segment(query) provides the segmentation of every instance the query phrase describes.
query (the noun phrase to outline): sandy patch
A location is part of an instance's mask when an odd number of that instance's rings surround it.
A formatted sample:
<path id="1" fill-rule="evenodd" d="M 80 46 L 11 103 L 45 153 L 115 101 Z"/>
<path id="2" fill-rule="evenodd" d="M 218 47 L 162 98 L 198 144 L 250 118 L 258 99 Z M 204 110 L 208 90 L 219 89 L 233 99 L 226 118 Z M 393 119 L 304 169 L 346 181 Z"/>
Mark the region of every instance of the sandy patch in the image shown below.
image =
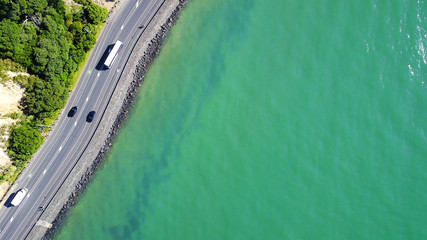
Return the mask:
<path id="1" fill-rule="evenodd" d="M 20 75 L 31 76 L 27 73 L 23 72 L 17 72 L 7 71 L 7 75 L 12 78 L 16 76 Z"/>
<path id="2" fill-rule="evenodd" d="M 80 4 L 77 3 L 72 0 L 64 0 L 64 3 L 71 6 L 76 6 Z"/>
<path id="3" fill-rule="evenodd" d="M 114 1 L 98 0 L 91 0 L 95 3 L 103 7 L 108 8 L 106 9 L 110 12 L 112 8 L 113 8 L 116 3 L 116 1 L 112 0 Z"/>
<path id="4" fill-rule="evenodd" d="M 103 0 L 91 0 L 95 3 L 103 7 L 108 8 L 106 9 L 110 12 L 112 8 L 113 8 L 116 3 L 116 1 L 114 0 L 109 1 Z M 73 6 L 80 5 L 72 0 L 64 0 L 64 2 L 68 5 Z"/>
<path id="5" fill-rule="evenodd" d="M 18 84 L 11 81 L 8 81 L 4 83 L 0 83 L 0 114 L 4 114 L 21 111 L 19 109 L 19 103 L 20 101 L 24 95 L 25 89 Z"/>
<path id="6" fill-rule="evenodd" d="M 3 149 L 0 149 L 0 167 L 2 167 L 10 165 L 12 163 L 10 159 Z M 0 195 L 1 197 L 1 193 Z"/>
<path id="7" fill-rule="evenodd" d="M 17 112 L 22 112 L 19 108 L 19 103 L 24 95 L 25 89 L 20 86 L 20 85 L 9 80 L 3 83 L 0 83 L 0 130 L 1 128 L 0 137 L 0 167 L 2 167 L 11 164 L 11 161 L 5 151 L 6 147 L 6 143 L 8 139 L 9 135 L 8 129 L 10 125 L 14 124 L 17 120 L 7 117 L 5 117 L 5 114 Z M 19 73 L 8 72 L 8 74 L 11 78 L 21 73 Z"/>

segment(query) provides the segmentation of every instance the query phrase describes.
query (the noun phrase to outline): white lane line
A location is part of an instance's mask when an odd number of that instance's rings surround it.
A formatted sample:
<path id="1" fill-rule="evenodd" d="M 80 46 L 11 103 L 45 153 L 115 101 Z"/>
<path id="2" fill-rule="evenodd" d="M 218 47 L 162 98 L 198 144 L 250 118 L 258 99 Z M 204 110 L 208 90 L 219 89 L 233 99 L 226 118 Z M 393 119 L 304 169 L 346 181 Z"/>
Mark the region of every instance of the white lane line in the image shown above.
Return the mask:
<path id="1" fill-rule="evenodd" d="M 74 126 L 78 125 L 77 124 L 77 121 L 75 121 Z"/>
<path id="2" fill-rule="evenodd" d="M 14 218 L 13 216 L 10 220 L 10 222 L 12 222 Z"/>
<path id="3" fill-rule="evenodd" d="M 44 175 L 46 172 L 46 168 L 43 172 Z"/>
<path id="4" fill-rule="evenodd" d="M 123 25 L 122 24 L 120 31 L 121 30 L 125 27 Z"/>
<path id="5" fill-rule="evenodd" d="M 58 151 L 61 151 L 63 146 L 60 146 Z"/>
<path id="6" fill-rule="evenodd" d="M 27 194 L 27 198 L 29 198 L 30 194 L 31 193 Z"/>
<path id="7" fill-rule="evenodd" d="M 98 73 L 97 76 L 98 78 L 100 75 L 100 73 Z"/>
<path id="8" fill-rule="evenodd" d="M 138 8 L 139 4 L 139 2 L 136 2 L 136 7 L 134 8 Z"/>
<path id="9" fill-rule="evenodd" d="M 85 101 L 87 102 L 89 98 L 87 97 Z"/>

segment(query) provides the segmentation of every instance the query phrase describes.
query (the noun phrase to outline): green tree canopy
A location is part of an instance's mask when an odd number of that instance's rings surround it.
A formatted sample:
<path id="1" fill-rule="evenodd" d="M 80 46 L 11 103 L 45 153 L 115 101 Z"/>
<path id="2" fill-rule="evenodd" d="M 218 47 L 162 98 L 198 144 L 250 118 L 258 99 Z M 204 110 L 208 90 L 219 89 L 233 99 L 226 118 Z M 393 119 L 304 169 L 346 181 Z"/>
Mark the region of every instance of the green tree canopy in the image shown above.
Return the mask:
<path id="1" fill-rule="evenodd" d="M 40 133 L 35 126 L 31 126 L 30 124 L 24 124 L 12 130 L 9 140 L 9 145 L 8 150 L 9 154 L 14 160 L 18 160 L 25 161 L 29 160 L 32 156 L 37 150 L 43 142 L 43 138 Z"/>
<path id="2" fill-rule="evenodd" d="M 100 23 L 106 19 L 108 15 L 108 12 L 106 8 L 100 7 L 99 5 L 92 3 L 94 2 L 89 1 L 87 5 L 84 8 L 86 16 L 89 22 L 96 25 Z"/>
<path id="3" fill-rule="evenodd" d="M 30 66 L 32 62 L 31 61 L 31 57 L 33 46 L 35 46 L 37 39 L 36 31 L 34 25 L 31 23 L 22 27 L 9 19 L 5 19 L 0 22 L 0 57 L 13 59 L 13 60 L 26 66 Z"/>
<path id="4" fill-rule="evenodd" d="M 9 19 L 6 19 L 0 22 L 0 56 L 3 58 L 9 58 L 13 59 L 15 50 L 17 48 L 19 48 L 20 38 L 20 36 L 21 30 L 19 25 Z"/>
<path id="5" fill-rule="evenodd" d="M 52 116 L 55 111 L 62 108 L 65 104 L 68 94 L 67 88 L 61 85 L 59 81 L 47 82 L 49 81 L 43 81 L 38 78 L 31 78 L 29 79 L 31 87 L 28 87 L 25 101 L 27 105 L 25 107 L 25 112 L 30 115 L 34 115 L 38 119 L 48 118 Z"/>

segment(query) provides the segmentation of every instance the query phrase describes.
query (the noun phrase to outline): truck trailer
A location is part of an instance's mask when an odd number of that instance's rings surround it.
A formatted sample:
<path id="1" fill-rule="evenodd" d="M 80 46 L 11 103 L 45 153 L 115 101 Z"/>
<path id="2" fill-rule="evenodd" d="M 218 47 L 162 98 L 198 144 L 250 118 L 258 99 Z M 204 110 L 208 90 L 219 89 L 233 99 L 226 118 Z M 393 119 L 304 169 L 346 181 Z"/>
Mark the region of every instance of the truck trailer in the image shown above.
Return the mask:
<path id="1" fill-rule="evenodd" d="M 19 190 L 14 197 L 11 202 L 11 205 L 16 206 L 17 206 L 22 202 L 28 191 L 28 189 L 24 188 L 20 190 Z"/>

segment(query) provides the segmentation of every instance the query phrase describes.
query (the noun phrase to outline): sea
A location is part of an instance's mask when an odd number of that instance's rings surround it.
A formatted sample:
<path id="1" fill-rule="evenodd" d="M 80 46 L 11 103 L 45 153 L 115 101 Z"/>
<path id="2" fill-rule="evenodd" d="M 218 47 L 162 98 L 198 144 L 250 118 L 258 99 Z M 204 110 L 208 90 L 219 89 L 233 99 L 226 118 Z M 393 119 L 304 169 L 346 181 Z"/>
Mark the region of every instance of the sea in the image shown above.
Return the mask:
<path id="1" fill-rule="evenodd" d="M 420 0 L 304 0 L 190 0 L 170 34 L 139 92 L 129 120 L 120 132 L 104 163 L 82 197 L 71 211 L 55 237 L 59 240 L 84 239 L 175 239 L 231 240 L 266 239 L 376 239 L 427 239 L 427 4 Z"/>

